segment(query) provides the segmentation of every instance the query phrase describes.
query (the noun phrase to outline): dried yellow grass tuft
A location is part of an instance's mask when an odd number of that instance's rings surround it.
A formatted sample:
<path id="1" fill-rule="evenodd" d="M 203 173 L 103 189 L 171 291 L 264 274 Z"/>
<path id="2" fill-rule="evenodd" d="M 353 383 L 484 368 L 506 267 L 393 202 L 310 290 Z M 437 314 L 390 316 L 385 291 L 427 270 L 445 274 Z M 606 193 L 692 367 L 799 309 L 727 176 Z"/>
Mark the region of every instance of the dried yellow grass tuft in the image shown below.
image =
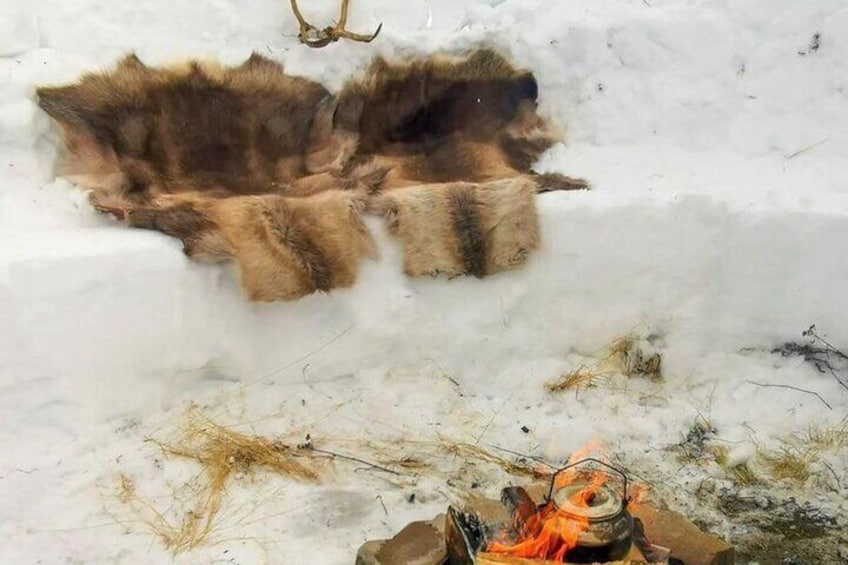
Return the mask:
<path id="1" fill-rule="evenodd" d="M 752 470 L 747 463 L 730 464 L 729 451 L 726 446 L 711 446 L 707 449 L 713 456 L 715 461 L 722 469 L 729 478 L 739 485 L 750 486 L 760 483 L 759 479 Z"/>
<path id="2" fill-rule="evenodd" d="M 547 383 L 545 386 L 548 391 L 554 393 L 574 389 L 578 390 L 597 387 L 604 382 L 607 376 L 596 371 L 590 369 L 583 364 L 572 371 L 564 374 L 557 380 Z"/>
<path id="3" fill-rule="evenodd" d="M 768 468 L 772 476 L 777 479 L 788 479 L 801 483 L 806 482 L 814 472 L 814 467 L 821 459 L 823 454 L 830 451 L 836 451 L 848 448 L 848 423 L 835 428 L 812 427 L 802 433 L 795 434 L 782 441 L 782 445 L 777 449 L 765 451 L 761 451 L 760 456 Z"/>
<path id="4" fill-rule="evenodd" d="M 609 383 L 616 375 L 623 375 L 627 377 L 646 377 L 651 379 L 658 380 L 662 378 L 662 357 L 660 353 L 646 354 L 643 350 L 638 339 L 632 336 L 624 336 L 613 341 L 606 348 L 606 355 L 591 366 L 581 365 L 569 372 L 565 373 L 555 380 L 546 384 L 546 389 L 553 393 L 599 387 Z"/>
<path id="5" fill-rule="evenodd" d="M 205 545 L 218 525 L 217 521 L 225 501 L 228 483 L 235 474 L 246 474 L 261 470 L 304 482 L 319 482 L 329 461 L 344 461 L 398 478 L 415 476 L 424 472 L 442 472 L 438 465 L 452 457 L 462 461 L 497 466 L 513 476 L 550 477 L 550 466 L 528 457 L 471 443 L 441 439 L 434 441 L 401 440 L 381 443 L 354 440 L 348 447 L 360 454 L 367 453 L 375 462 L 318 448 L 310 441 L 291 447 L 278 439 L 245 434 L 215 422 L 198 409 L 191 408 L 173 441 L 149 440 L 168 455 L 196 462 L 201 470 L 194 478 L 179 487 L 180 493 L 188 492 L 188 501 L 175 490 L 169 499 L 168 510 L 164 512 L 139 495 L 134 480 L 122 472 L 118 477 L 117 500 L 130 506 L 140 519 L 174 555 Z M 179 507 L 191 508 L 184 515 L 174 518 L 175 509 Z"/>
<path id="6" fill-rule="evenodd" d="M 788 446 L 784 446 L 778 450 L 762 453 L 761 457 L 768 468 L 771 475 L 777 479 L 789 479 L 801 483 L 805 482 L 812 474 L 811 465 L 817 458 L 816 450 L 812 449 L 802 450 Z"/>
<path id="7" fill-rule="evenodd" d="M 607 360 L 619 366 L 621 373 L 629 377 L 639 376 L 654 379 L 661 379 L 662 356 L 658 352 L 647 356 L 636 340 L 633 336 L 625 336 L 614 341 L 610 347 Z"/>
<path id="8" fill-rule="evenodd" d="M 196 461 L 202 468 L 191 491 L 195 494 L 191 509 L 183 519 L 175 523 L 147 501 L 138 496 L 133 480 L 124 474 L 119 474 L 118 500 L 132 506 L 138 515 L 174 554 L 192 549 L 204 543 L 214 530 L 216 519 L 220 512 L 227 485 L 234 473 L 251 473 L 260 469 L 301 481 L 317 482 L 320 478 L 319 456 L 310 451 L 291 448 L 278 440 L 247 435 L 215 423 L 197 409 L 192 408 L 188 413 L 178 439 L 174 444 L 151 440 L 167 454 Z"/>

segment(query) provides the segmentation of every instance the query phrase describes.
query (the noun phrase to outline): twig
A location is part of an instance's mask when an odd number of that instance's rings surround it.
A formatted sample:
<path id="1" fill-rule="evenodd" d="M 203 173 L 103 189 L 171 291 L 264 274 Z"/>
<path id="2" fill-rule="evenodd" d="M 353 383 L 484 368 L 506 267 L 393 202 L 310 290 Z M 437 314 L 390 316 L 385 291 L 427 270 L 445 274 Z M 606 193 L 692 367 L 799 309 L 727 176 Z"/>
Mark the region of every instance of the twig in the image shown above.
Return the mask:
<path id="1" fill-rule="evenodd" d="M 433 363 L 442 374 L 443 377 L 448 380 L 454 385 L 458 388 L 461 389 L 459 382 L 453 377 L 445 371 L 437 361 L 433 358 L 428 358 L 426 359 Z"/>
<path id="2" fill-rule="evenodd" d="M 341 459 L 356 462 L 365 465 L 373 469 L 378 470 L 395 475 L 400 476 L 403 474 L 399 472 L 370 462 L 362 459 L 334 452 L 327 450 L 323 450 L 310 446 L 303 449 Z"/>
<path id="3" fill-rule="evenodd" d="M 376 498 L 380 503 L 384 511 L 385 515 L 389 516 L 388 515 L 388 511 L 386 506 L 381 495 L 377 494 Z"/>
<path id="4" fill-rule="evenodd" d="M 781 388 L 793 390 L 804 393 L 816 396 L 828 409 L 832 410 L 832 406 L 820 395 L 816 392 L 789 385 L 762 383 L 757 382 L 748 380 L 747 382 L 754 385 L 762 387 L 773 388 Z"/>
<path id="5" fill-rule="evenodd" d="M 799 156 L 829 141 L 830 140 L 826 138 L 794 152 L 784 158 L 787 160 L 787 161 Z"/>
<path id="6" fill-rule="evenodd" d="M 808 347 L 810 351 L 802 351 L 806 360 L 812 360 L 820 372 L 824 373 L 820 366 L 823 365 L 827 368 L 836 381 L 844 388 L 848 391 L 848 383 L 842 380 L 829 360 L 830 356 L 833 355 L 844 360 L 848 361 L 848 356 L 829 342 L 816 332 L 816 325 L 812 324 L 806 331 L 802 332 L 803 337 L 812 337 L 814 343 L 818 341 L 824 344 L 825 348 L 821 350 L 814 349 L 812 345 Z M 814 356 L 820 353 L 824 354 L 828 359 L 821 359 Z"/>
<path id="7" fill-rule="evenodd" d="M 334 343 L 343 337 L 355 328 L 354 324 L 314 349 L 308 352 L 302 356 L 287 364 L 237 386 L 234 391 L 238 391 L 276 375 L 308 359 L 315 354 L 320 352 Z"/>
<path id="8" fill-rule="evenodd" d="M 843 359 L 848 360 L 848 356 L 818 334 L 816 331 L 815 324 L 806 331 L 807 336 L 811 336 L 815 339 L 820 341 L 829 349 L 824 352 L 835 354 Z"/>
<path id="9" fill-rule="evenodd" d="M 827 367 L 831 374 L 837 382 L 839 384 L 848 391 L 848 384 L 845 383 L 840 377 L 833 368 L 828 364 L 827 363 Z"/>
<path id="10" fill-rule="evenodd" d="M 500 414 L 503 410 L 508 402 L 512 399 L 513 393 L 510 393 L 503 402 L 496 412 L 492 416 L 485 427 L 477 437 L 473 445 L 478 445 L 483 436 L 487 433 L 494 421 Z"/>
<path id="11" fill-rule="evenodd" d="M 558 467 L 549 463 L 541 458 L 522 453 L 508 449 L 502 447 L 494 444 L 486 444 L 490 447 L 496 450 L 513 455 L 539 463 L 546 466 L 551 469 L 557 469 Z"/>
<path id="12" fill-rule="evenodd" d="M 833 475 L 836 481 L 837 486 L 840 490 L 842 488 L 842 484 L 840 480 L 838 475 L 833 468 L 829 463 L 825 461 L 821 461 L 821 462 Z"/>

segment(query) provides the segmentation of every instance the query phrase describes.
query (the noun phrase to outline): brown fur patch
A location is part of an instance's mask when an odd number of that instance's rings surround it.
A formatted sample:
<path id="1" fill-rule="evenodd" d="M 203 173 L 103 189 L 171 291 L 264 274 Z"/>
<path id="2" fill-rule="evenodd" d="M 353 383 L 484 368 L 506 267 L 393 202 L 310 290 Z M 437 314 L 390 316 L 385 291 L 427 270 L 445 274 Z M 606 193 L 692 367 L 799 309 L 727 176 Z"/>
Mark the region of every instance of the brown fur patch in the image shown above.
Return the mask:
<path id="1" fill-rule="evenodd" d="M 411 276 L 434 276 L 442 274 L 451 277 L 466 274 L 465 261 L 454 227 L 451 202 L 445 198 L 446 184 L 435 185 L 421 185 L 392 191 L 372 199 L 369 209 L 385 218 L 389 232 L 400 240 L 404 253 L 404 272 Z"/>
<path id="2" fill-rule="evenodd" d="M 483 277 L 486 273 L 486 241 L 474 188 L 467 185 L 454 185 L 447 188 L 447 192 L 450 205 L 450 209 L 453 226 L 463 260 L 465 272 L 479 278 Z"/>
<path id="3" fill-rule="evenodd" d="M 285 74 L 281 65 L 254 54 L 246 63 L 235 67 L 222 69 L 214 65 L 192 62 L 180 67 L 157 69 L 146 67 L 134 56 L 127 57 L 111 72 L 85 75 L 76 85 L 37 89 L 39 105 L 61 125 L 65 134 L 70 169 L 92 175 L 121 173 L 124 181 L 106 187 L 102 181 L 90 180 L 87 185 L 95 190 L 126 191 L 137 184 L 126 163 L 142 164 L 150 173 L 149 182 L 169 185 L 169 190 L 216 186 L 235 194 L 263 193 L 282 183 L 291 182 L 305 173 L 306 152 L 316 107 L 330 94 L 317 83 Z"/>
<path id="4" fill-rule="evenodd" d="M 374 62 L 363 79 L 348 83 L 339 95 L 334 118 L 334 135 L 348 139 L 348 149 L 356 138 L 356 152 L 347 162 L 358 162 L 366 157 L 390 169 L 383 187 L 387 189 L 430 183 L 459 181 L 480 182 L 531 173 L 532 164 L 558 140 L 543 119 L 536 113 L 538 89 L 535 79 L 530 72 L 513 67 L 505 58 L 490 50 L 476 50 L 466 57 L 438 56 L 392 63 L 380 58 Z"/>
<path id="5" fill-rule="evenodd" d="M 484 276 L 518 266 L 540 245 L 535 192 L 583 188 L 586 182 L 558 175 L 533 173 L 531 167 L 558 138 L 536 112 L 537 84 L 531 72 L 516 68 L 494 51 L 483 49 L 461 57 L 439 56 L 391 62 L 378 58 L 361 80 L 351 81 L 334 97 L 318 83 L 286 74 L 280 64 L 255 54 L 242 64 L 231 67 L 196 61 L 168 68 L 150 68 L 130 54 L 111 71 L 85 75 L 74 85 L 38 89 L 39 104 L 60 125 L 65 141 L 65 174 L 92 191 L 92 203 L 99 209 L 125 219 L 130 226 L 157 230 L 180 239 L 188 256 L 206 261 L 236 260 L 246 292 L 254 300 L 285 300 L 353 285 L 361 258 L 375 255 L 373 243 L 360 215 L 364 209 L 382 214 L 405 250 L 404 268 L 409 275 L 439 274 Z"/>
<path id="6" fill-rule="evenodd" d="M 379 58 L 373 63 L 364 80 L 347 85 L 341 93 L 339 105 L 341 116 L 338 123 L 339 127 L 359 133 L 362 152 L 379 152 L 388 145 L 429 143 L 462 131 L 470 139 L 486 139 L 515 118 L 523 101 L 535 101 L 538 93 L 536 82 L 531 73 L 515 69 L 505 58 L 490 50 L 477 50 L 465 58 L 440 56 L 394 63 Z"/>
<path id="7" fill-rule="evenodd" d="M 537 212 L 535 206 L 535 185 L 523 176 L 516 178 L 476 184 L 462 183 L 423 185 L 392 191 L 374 199 L 371 210 L 385 218 L 390 233 L 399 238 L 404 250 L 404 267 L 407 274 L 413 276 L 445 274 L 449 277 L 466 274 L 480 277 L 516 267 L 524 263 L 530 252 L 538 248 L 540 242 Z"/>
<path id="8" fill-rule="evenodd" d="M 487 242 L 486 253 L 487 275 L 516 268 L 524 264 L 531 253 L 539 248 L 541 241 L 538 214 L 536 206 L 534 183 L 526 177 L 494 181 L 478 186 L 477 195 Z"/>
<path id="9" fill-rule="evenodd" d="M 584 179 L 568 177 L 557 173 L 544 173 L 542 174 L 534 174 L 530 177 L 535 181 L 537 188 L 537 193 L 556 191 L 585 190 L 589 188 L 588 182 Z"/>
<path id="10" fill-rule="evenodd" d="M 154 206 L 133 209 L 126 214 L 129 225 L 159 230 L 182 240 L 187 253 L 194 258 L 213 260 L 235 258 L 238 262 L 244 288 L 251 299 L 260 301 L 291 300 L 316 292 L 351 286 L 355 280 L 361 258 L 375 255 L 373 242 L 359 214 L 362 205 L 354 193 L 331 191 L 309 197 L 287 198 L 278 195 L 256 196 L 242 196 L 220 199 L 209 199 L 197 193 L 189 193 L 157 199 Z"/>

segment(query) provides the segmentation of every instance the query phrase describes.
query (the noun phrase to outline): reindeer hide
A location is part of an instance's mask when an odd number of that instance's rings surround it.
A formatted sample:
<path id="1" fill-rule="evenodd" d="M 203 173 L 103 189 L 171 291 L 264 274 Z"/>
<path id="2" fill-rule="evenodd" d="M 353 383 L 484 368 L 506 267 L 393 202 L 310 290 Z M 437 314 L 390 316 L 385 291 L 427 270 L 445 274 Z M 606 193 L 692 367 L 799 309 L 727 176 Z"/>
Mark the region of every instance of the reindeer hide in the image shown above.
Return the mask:
<path id="1" fill-rule="evenodd" d="M 281 65 L 255 54 L 234 68 L 194 61 L 176 67 L 150 68 L 131 54 L 109 72 L 85 75 L 72 86 L 38 88 L 39 105 L 59 124 L 65 143 L 61 174 L 91 191 L 92 205 L 137 227 L 158 230 L 182 240 L 186 254 L 199 261 L 236 260 L 244 287 L 251 300 L 289 300 L 354 284 L 360 259 L 377 255 L 361 216 L 365 212 L 380 214 L 404 248 L 404 270 L 411 276 L 442 274 L 484 276 L 521 265 L 540 240 L 534 197 L 538 191 L 586 188 L 584 181 L 556 174 L 536 175 L 530 167 L 558 138 L 536 112 L 537 85 L 532 73 L 516 69 L 494 51 L 478 50 L 463 58 L 434 57 L 393 63 L 378 58 L 361 79 L 349 82 L 336 96 L 309 79 L 286 74 Z"/>

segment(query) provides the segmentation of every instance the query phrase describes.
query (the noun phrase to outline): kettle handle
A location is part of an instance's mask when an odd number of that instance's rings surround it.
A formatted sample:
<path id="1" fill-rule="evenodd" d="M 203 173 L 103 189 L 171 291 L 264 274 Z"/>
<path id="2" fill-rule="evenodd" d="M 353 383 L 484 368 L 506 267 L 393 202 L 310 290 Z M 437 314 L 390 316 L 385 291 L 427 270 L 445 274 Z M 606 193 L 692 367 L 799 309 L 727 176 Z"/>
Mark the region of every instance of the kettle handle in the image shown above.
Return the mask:
<path id="1" fill-rule="evenodd" d="M 552 500 L 557 476 L 570 469 L 588 462 L 592 462 L 607 468 L 616 474 L 622 477 L 623 481 L 623 501 L 625 506 L 630 502 L 627 495 L 628 485 L 627 475 L 620 469 L 610 464 L 593 457 L 589 457 L 568 465 L 559 469 L 553 474 L 549 491 L 547 498 L 548 501 Z"/>

